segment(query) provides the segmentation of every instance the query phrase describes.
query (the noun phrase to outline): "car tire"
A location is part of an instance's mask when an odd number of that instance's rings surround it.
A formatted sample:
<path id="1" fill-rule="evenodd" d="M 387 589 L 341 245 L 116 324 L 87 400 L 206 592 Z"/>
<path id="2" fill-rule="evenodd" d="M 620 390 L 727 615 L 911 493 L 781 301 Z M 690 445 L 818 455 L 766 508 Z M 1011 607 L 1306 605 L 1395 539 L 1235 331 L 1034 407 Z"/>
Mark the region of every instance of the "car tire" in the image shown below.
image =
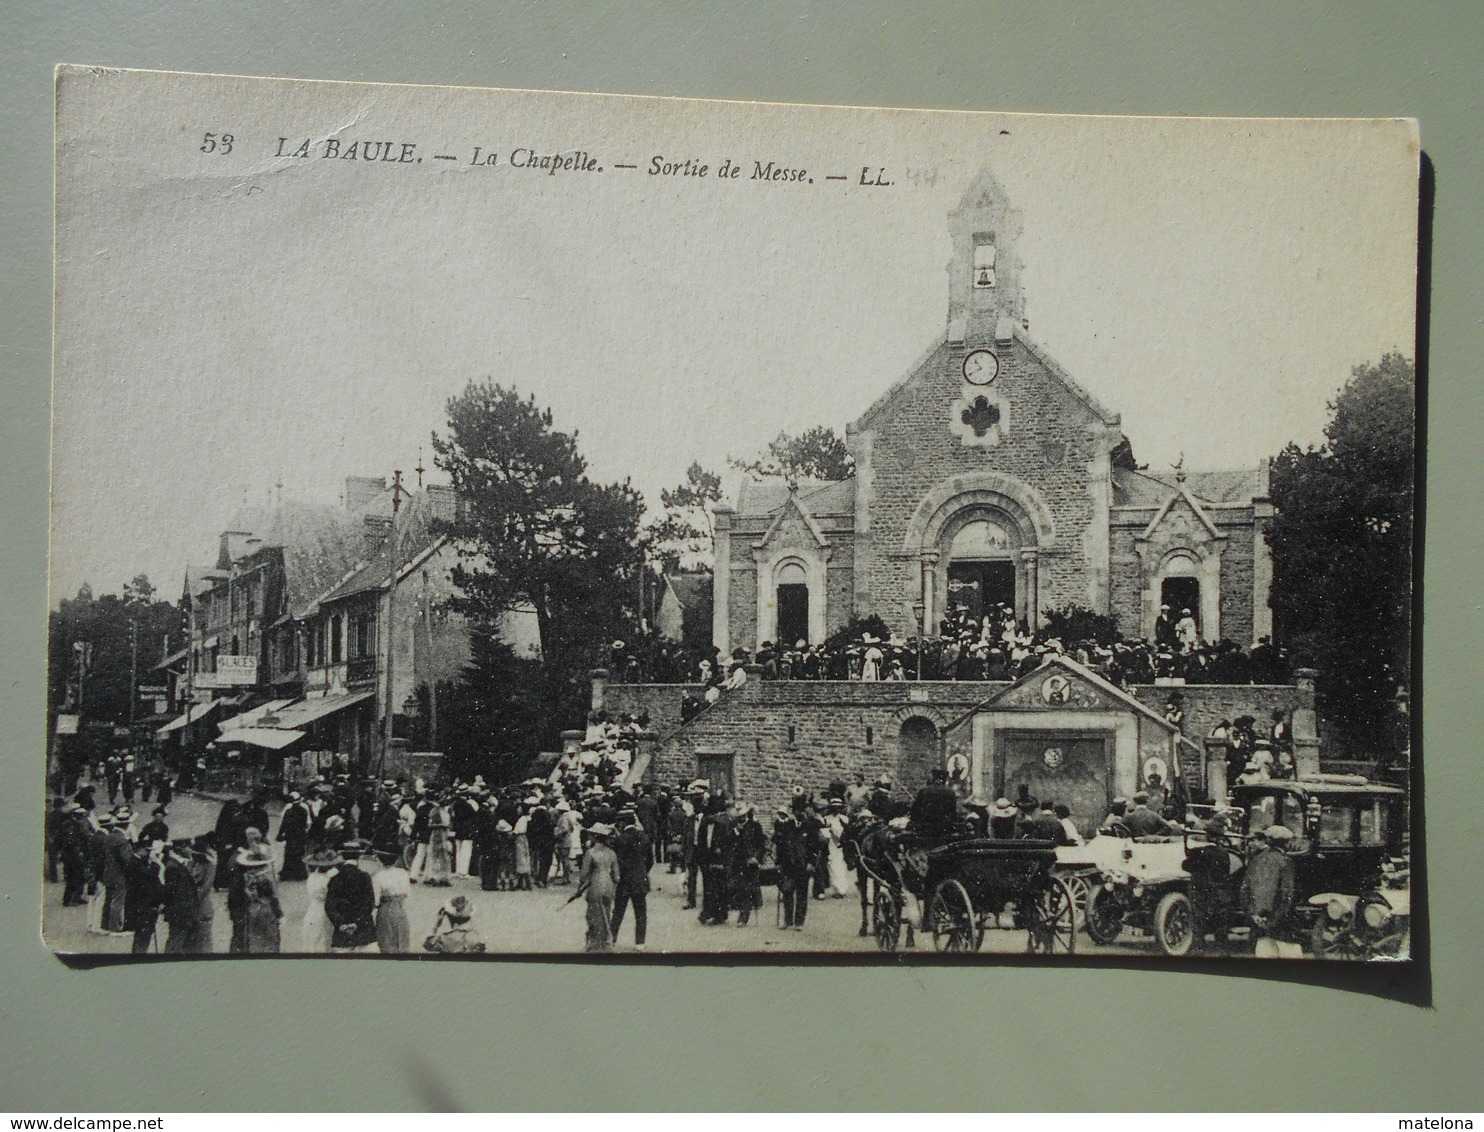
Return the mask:
<path id="1" fill-rule="evenodd" d="M 1171 891 L 1162 896 L 1156 907 L 1153 918 L 1155 937 L 1163 953 L 1171 957 L 1184 957 L 1194 949 L 1197 937 L 1193 905 L 1188 895 L 1181 891 Z"/>

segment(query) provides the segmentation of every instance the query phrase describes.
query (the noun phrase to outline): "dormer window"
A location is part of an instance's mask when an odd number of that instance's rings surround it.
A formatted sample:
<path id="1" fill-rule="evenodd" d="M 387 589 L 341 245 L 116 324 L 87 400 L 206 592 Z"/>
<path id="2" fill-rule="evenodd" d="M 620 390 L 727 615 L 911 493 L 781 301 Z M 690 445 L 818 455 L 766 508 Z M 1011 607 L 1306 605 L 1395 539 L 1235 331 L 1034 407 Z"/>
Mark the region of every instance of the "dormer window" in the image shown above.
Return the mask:
<path id="1" fill-rule="evenodd" d="M 993 289 L 996 284 L 996 270 L 995 266 L 996 250 L 994 242 L 982 241 L 975 244 L 973 274 L 975 289 Z"/>

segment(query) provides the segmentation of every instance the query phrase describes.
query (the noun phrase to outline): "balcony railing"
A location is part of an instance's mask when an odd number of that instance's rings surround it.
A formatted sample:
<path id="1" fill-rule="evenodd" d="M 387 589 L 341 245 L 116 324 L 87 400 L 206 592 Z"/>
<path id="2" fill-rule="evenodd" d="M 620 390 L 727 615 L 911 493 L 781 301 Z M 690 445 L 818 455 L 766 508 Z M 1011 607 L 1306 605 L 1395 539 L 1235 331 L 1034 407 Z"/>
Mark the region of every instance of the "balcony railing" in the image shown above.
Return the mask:
<path id="1" fill-rule="evenodd" d="M 377 659 L 374 655 L 352 658 L 347 662 L 346 671 L 346 684 L 371 683 L 375 681 L 377 674 Z"/>

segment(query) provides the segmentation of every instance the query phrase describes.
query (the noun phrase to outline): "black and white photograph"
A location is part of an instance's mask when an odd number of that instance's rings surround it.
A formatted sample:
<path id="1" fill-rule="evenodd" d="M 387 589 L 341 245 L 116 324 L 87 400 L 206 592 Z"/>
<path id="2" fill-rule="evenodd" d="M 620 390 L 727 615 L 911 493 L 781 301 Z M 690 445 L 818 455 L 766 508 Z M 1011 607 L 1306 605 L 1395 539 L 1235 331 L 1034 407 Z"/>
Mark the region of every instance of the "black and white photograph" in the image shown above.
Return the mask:
<path id="1" fill-rule="evenodd" d="M 1085 963 L 1220 958 L 1400 962 L 1411 958 L 1414 744 L 1419 126 L 1411 119 L 1160 118 L 878 109 L 215 76 L 77 66 L 58 68 L 49 641 L 41 934 L 60 956 L 642 957 Z"/>

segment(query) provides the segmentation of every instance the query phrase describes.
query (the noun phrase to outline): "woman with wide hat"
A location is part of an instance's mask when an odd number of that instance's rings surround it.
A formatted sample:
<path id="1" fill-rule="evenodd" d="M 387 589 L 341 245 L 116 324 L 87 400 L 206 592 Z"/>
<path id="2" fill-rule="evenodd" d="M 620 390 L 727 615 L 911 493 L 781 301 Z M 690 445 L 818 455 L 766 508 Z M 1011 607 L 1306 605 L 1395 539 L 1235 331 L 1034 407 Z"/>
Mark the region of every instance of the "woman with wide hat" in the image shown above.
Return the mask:
<path id="1" fill-rule="evenodd" d="M 272 849 L 255 827 L 249 830 L 249 844 L 240 849 L 234 857 L 234 864 L 239 871 L 243 909 L 239 919 L 240 931 L 233 934 L 241 945 L 237 950 L 246 954 L 279 953 L 281 945 L 280 925 L 283 913 L 278 897 Z"/>
<path id="2" fill-rule="evenodd" d="M 308 875 L 306 886 L 307 906 L 300 929 L 299 951 L 309 953 L 322 953 L 330 951 L 333 933 L 333 927 L 326 914 L 325 903 L 329 882 L 342 862 L 337 853 L 327 849 L 320 849 L 305 859 Z"/>

